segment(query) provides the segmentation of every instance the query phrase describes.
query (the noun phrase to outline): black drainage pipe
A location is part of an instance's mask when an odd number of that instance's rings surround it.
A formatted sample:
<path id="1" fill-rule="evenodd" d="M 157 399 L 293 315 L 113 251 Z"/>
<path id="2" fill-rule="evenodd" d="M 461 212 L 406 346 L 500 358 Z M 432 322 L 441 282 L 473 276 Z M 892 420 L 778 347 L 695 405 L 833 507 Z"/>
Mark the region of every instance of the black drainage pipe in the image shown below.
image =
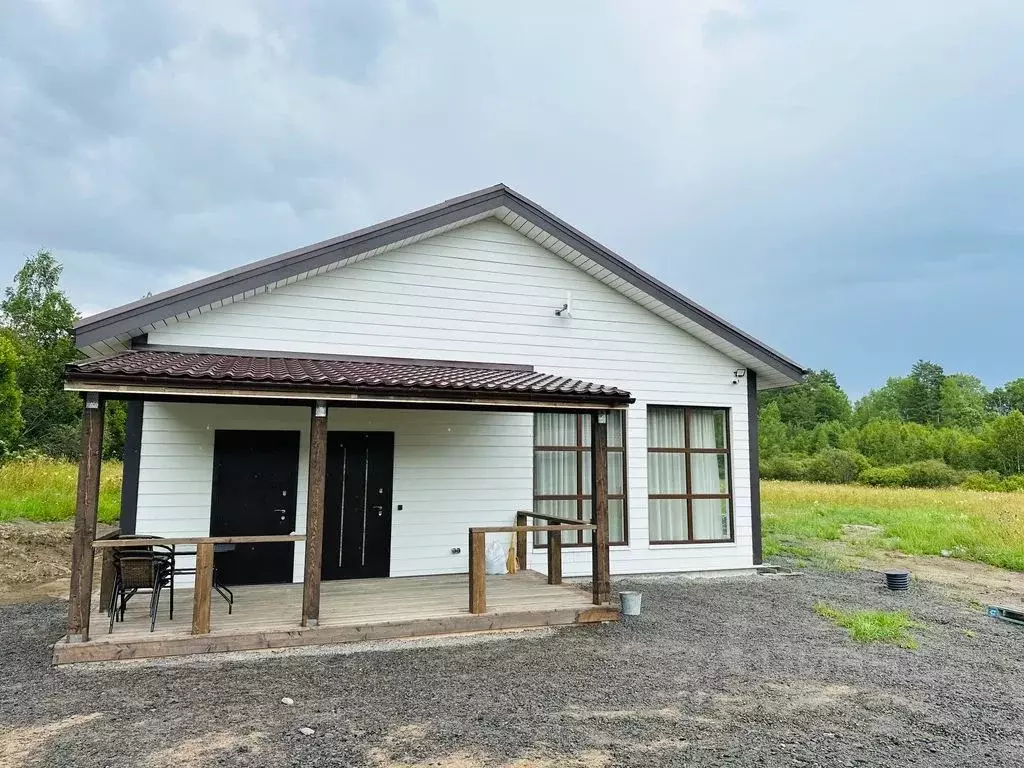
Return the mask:
<path id="1" fill-rule="evenodd" d="M 910 583 L 910 572 L 903 570 L 890 570 L 885 572 L 886 582 L 887 588 L 894 591 L 905 591 L 909 589 Z"/>

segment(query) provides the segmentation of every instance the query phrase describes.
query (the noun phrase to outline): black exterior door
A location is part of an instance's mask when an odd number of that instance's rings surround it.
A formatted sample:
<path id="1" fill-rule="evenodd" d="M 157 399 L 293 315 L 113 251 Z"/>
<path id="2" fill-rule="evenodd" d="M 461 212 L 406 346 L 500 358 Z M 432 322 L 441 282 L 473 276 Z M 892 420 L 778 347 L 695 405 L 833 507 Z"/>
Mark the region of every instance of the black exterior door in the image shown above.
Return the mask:
<path id="1" fill-rule="evenodd" d="M 295 528 L 300 433 L 295 431 L 216 430 L 215 437 L 210 536 L 291 534 Z M 294 543 L 217 545 L 214 561 L 220 583 L 229 584 L 289 583 L 293 580 Z"/>
<path id="2" fill-rule="evenodd" d="M 327 459 L 322 574 L 322 579 L 372 578 L 389 576 L 392 514 L 392 491 L 394 444 L 394 434 L 390 432 L 329 432 L 327 440 Z"/>

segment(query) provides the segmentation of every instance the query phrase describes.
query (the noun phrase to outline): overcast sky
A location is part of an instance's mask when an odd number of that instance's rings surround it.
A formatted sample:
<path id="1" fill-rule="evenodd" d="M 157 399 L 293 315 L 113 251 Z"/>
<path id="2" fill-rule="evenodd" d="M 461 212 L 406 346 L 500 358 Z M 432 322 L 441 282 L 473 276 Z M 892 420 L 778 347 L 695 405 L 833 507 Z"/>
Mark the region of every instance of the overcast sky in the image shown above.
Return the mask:
<path id="1" fill-rule="evenodd" d="M 334 0 L 156 2 L 0 0 L 0 267 L 6 282 L 27 254 L 44 245 L 66 263 L 65 288 L 84 314 L 503 181 L 668 283 L 808 367 L 834 369 L 847 389 L 860 394 L 923 357 L 980 376 L 990 387 L 1024 374 L 1024 4 L 1018 0 L 835 2 L 689 0 L 627 3 Z"/>

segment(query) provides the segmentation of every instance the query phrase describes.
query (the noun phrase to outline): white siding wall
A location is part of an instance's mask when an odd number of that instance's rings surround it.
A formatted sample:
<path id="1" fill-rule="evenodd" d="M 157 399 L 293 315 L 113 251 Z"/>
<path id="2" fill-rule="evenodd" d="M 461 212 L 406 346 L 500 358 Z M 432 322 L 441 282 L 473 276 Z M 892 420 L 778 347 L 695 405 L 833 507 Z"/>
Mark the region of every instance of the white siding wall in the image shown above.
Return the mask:
<path id="1" fill-rule="evenodd" d="M 732 384 L 736 363 L 497 221 L 486 220 L 150 333 L 149 343 L 226 348 L 534 364 L 540 370 L 624 387 L 638 399 L 628 414 L 629 508 L 630 546 L 612 550 L 613 573 L 656 572 L 750 567 L 752 556 L 745 382 Z M 396 504 L 403 503 L 398 487 L 399 477 L 416 478 L 402 493 L 415 494 L 418 514 L 445 515 L 445 510 L 478 510 L 475 515 L 452 523 L 452 534 L 437 533 L 437 545 L 417 538 L 418 517 L 395 513 L 393 574 L 423 573 L 465 569 L 437 552 L 464 544 L 466 526 L 496 521 L 511 522 L 514 510 L 530 503 L 531 429 L 529 417 L 439 413 L 377 412 L 375 418 L 392 420 L 400 444 L 399 427 L 430 446 L 421 452 L 396 450 Z M 649 546 L 646 495 L 646 409 L 647 403 L 730 407 L 731 408 L 736 544 Z M 193 512 L 208 516 L 210 454 L 177 464 L 157 462 L 146 446 L 155 446 L 158 415 L 171 407 L 147 405 L 141 489 L 149 487 L 151 472 L 175 474 L 192 493 Z M 449 422 L 459 422 L 485 442 L 462 454 L 487 473 L 476 478 L 455 460 L 445 465 L 431 450 L 434 440 L 446 437 Z M 566 552 L 566 574 L 583 574 L 589 570 L 589 550 Z M 330 428 L 341 428 L 345 419 L 371 418 L 366 413 L 334 411 Z M 563 304 L 572 293 L 573 317 L 557 318 L 552 311 Z M 152 509 L 140 499 L 139 521 L 154 522 Z M 483 487 L 493 488 L 495 499 L 483 504 Z M 500 430 L 501 439 L 490 440 L 488 429 Z M 182 435 L 173 439 L 186 446 L 192 438 Z M 197 426 L 190 433 L 200 440 Z"/>
<path id="2" fill-rule="evenodd" d="M 391 576 L 465 572 L 468 568 L 468 526 L 473 525 L 511 525 L 515 509 L 529 509 L 532 502 L 532 417 L 528 414 L 438 411 L 330 409 L 329 430 L 394 431 L 395 450 Z M 450 552 L 459 547 L 460 554 Z"/>
<path id="3" fill-rule="evenodd" d="M 394 504 L 393 525 L 391 574 L 395 576 L 466 572 L 468 525 L 508 525 L 516 509 L 529 509 L 532 497 L 532 417 L 528 414 L 437 411 L 331 409 L 328 429 L 395 432 Z M 209 535 L 214 435 L 216 429 L 281 429 L 302 431 L 295 530 L 304 533 L 308 474 L 309 409 L 273 406 L 168 404 L 146 403 L 141 460 L 137 532 L 164 536 Z M 302 580 L 304 545 L 295 546 L 294 579 Z"/>

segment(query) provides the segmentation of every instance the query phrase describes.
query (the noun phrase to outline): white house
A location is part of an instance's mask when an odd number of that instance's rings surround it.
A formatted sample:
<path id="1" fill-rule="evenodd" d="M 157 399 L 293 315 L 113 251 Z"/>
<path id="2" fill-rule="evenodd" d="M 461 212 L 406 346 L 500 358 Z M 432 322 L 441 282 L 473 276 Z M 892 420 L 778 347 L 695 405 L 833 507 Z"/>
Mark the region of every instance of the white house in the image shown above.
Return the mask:
<path id="1" fill-rule="evenodd" d="M 514 526 L 519 509 L 589 524 L 593 516 L 591 424 L 607 439 L 606 531 L 611 574 L 743 571 L 760 562 L 756 391 L 801 382 L 802 367 L 679 294 L 513 190 L 501 184 L 352 233 L 257 262 L 84 319 L 76 327 L 77 345 L 88 359 L 68 369 L 67 388 L 85 393 L 87 406 L 110 396 L 129 401 L 121 531 L 164 537 L 306 535 L 308 508 L 321 515 L 319 579 L 335 580 L 467 573 L 469 527 Z M 233 584 L 300 582 L 311 577 L 307 541 L 225 547 L 214 556 L 221 581 Z M 563 532 L 563 571 L 568 576 L 591 575 L 593 530 Z M 526 556 L 529 568 L 546 569 L 545 530 L 531 535 Z M 320 479 L 310 469 L 311 444 L 325 463 Z M 318 418 L 326 425 L 326 449 L 315 447 Z"/>

